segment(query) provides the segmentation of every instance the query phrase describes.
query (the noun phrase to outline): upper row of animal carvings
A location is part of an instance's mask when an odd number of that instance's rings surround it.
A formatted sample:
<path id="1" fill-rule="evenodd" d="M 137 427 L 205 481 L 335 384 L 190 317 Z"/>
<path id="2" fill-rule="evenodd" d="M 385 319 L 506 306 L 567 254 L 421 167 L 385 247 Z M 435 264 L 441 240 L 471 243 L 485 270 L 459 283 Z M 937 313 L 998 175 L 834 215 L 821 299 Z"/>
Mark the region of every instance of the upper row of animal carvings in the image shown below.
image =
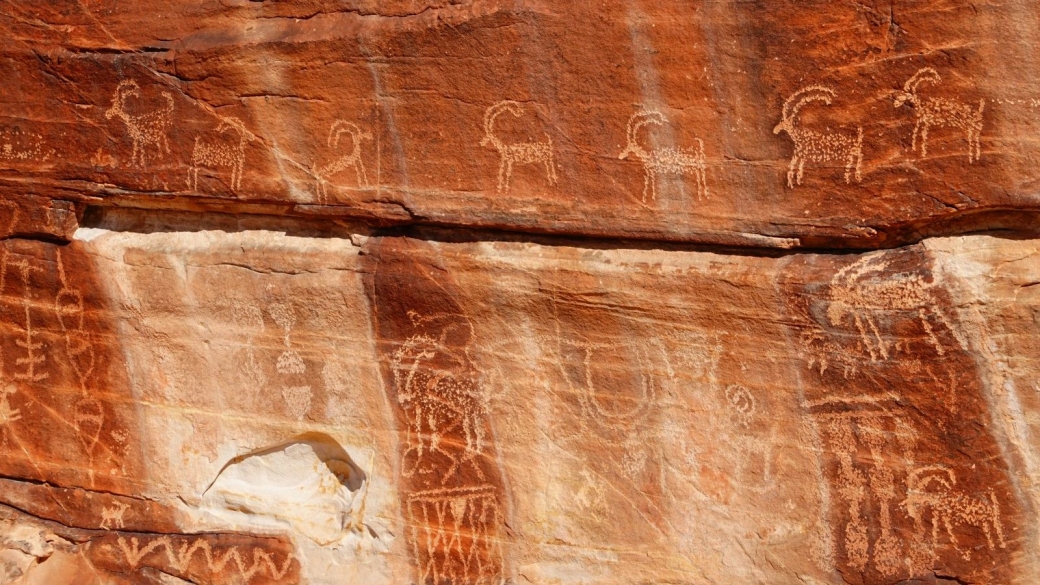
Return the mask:
<path id="1" fill-rule="evenodd" d="M 845 183 L 862 181 L 864 135 L 862 127 L 827 129 L 802 124 L 799 115 L 803 108 L 815 103 L 830 105 L 838 96 L 834 89 L 821 85 L 811 85 L 794 92 L 784 101 L 779 122 L 772 131 L 776 134 L 785 133 L 793 145 L 786 178 L 790 189 L 802 183 L 806 166 L 843 166 Z M 937 85 L 943 80 L 932 67 L 917 71 L 893 97 L 895 108 L 911 107 L 915 123 L 911 139 L 911 151 L 927 157 L 929 133 L 934 128 L 949 128 L 966 135 L 968 163 L 979 161 L 985 99 L 972 103 L 950 98 L 921 95 L 922 83 Z M 648 146 L 641 134 L 648 126 L 668 127 L 670 121 L 658 110 L 639 110 L 628 119 L 623 150 L 616 155 L 621 159 L 636 159 L 644 169 L 643 202 L 657 197 L 657 182 L 661 177 L 694 178 L 697 199 L 708 198 L 707 162 L 704 141 L 695 137 L 696 146 Z M 162 157 L 170 152 L 168 137 L 174 114 L 174 98 L 168 93 L 162 92 L 163 104 L 148 111 L 134 111 L 127 99 L 140 98 L 141 90 L 136 81 L 128 80 L 119 83 L 105 117 L 121 120 L 132 143 L 131 166 L 144 167 L 149 156 Z M 355 188 L 370 188 L 365 162 L 373 135 L 350 120 L 337 120 L 332 124 L 327 137 L 325 159 L 308 166 L 317 203 L 328 203 L 330 184 L 347 181 L 352 173 Z M 500 158 L 497 175 L 497 192 L 508 193 L 516 166 L 533 165 L 543 168 L 546 182 L 554 186 L 558 180 L 553 140 L 547 133 L 544 140 L 507 141 L 496 130 L 496 123 L 504 113 L 519 118 L 525 115 L 524 104 L 506 99 L 487 108 L 483 120 L 484 136 L 479 145 L 495 150 Z M 228 173 L 227 183 L 234 192 L 241 188 L 242 175 L 247 171 L 246 144 L 258 138 L 236 117 L 221 117 L 215 131 L 221 138 L 199 134 L 194 141 L 186 181 L 188 189 L 197 190 L 199 169 Z"/>

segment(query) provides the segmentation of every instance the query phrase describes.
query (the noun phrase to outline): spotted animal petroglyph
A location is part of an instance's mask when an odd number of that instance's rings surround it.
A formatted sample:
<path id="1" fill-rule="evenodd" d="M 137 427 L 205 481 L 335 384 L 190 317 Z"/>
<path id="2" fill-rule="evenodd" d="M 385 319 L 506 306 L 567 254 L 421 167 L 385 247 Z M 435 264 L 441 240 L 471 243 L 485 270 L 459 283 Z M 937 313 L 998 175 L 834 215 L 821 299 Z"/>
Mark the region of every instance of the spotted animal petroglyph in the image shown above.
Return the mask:
<path id="1" fill-rule="evenodd" d="M 505 100 L 492 105 L 485 111 L 484 126 L 485 135 L 480 144 L 494 148 L 500 155 L 497 191 L 503 194 L 508 192 L 514 165 L 540 163 L 544 164 L 549 185 L 556 185 L 557 178 L 553 154 L 553 143 L 551 137 L 546 134 L 546 142 L 536 142 L 506 143 L 496 136 L 494 129 L 495 120 L 505 111 L 519 118 L 524 112 L 524 106 L 517 101 Z"/>
<path id="2" fill-rule="evenodd" d="M 670 147 L 645 149 L 638 142 L 639 129 L 647 125 L 663 126 L 667 124 L 667 120 L 663 114 L 657 111 L 643 111 L 632 115 L 628 121 L 626 132 L 627 145 L 618 158 L 625 159 L 632 154 L 643 163 L 645 176 L 642 200 L 646 204 L 648 191 L 652 200 L 656 200 L 656 184 L 658 176 L 682 176 L 688 173 L 693 173 L 697 183 L 697 199 L 707 198 L 706 165 L 704 142 L 699 138 L 695 139 L 699 145 L 697 150 Z"/>
<path id="3" fill-rule="evenodd" d="M 925 516 L 929 515 L 931 520 L 930 543 L 933 561 L 938 558 L 936 549 L 940 547 L 940 526 L 944 531 L 950 545 L 966 560 L 971 559 L 971 550 L 959 546 L 955 533 L 958 528 L 970 526 L 982 530 L 986 538 L 987 545 L 990 550 L 1006 547 L 1005 533 L 1000 517 L 1000 508 L 994 492 L 991 488 L 985 498 L 968 495 L 956 489 L 957 479 L 953 471 L 944 465 L 930 465 L 914 469 L 909 473 L 907 481 L 907 496 L 902 504 L 913 519 L 918 538 L 924 541 L 926 536 Z"/>
<path id="4" fill-rule="evenodd" d="M 256 136 L 247 130 L 243 122 L 237 118 L 231 117 L 224 117 L 215 129 L 218 134 L 223 134 L 229 131 L 238 134 L 238 143 L 230 144 L 223 141 L 205 140 L 201 135 L 195 138 L 188 174 L 188 185 L 190 189 L 197 190 L 199 168 L 204 167 L 213 169 L 226 168 L 231 169 L 230 180 L 230 187 L 232 191 L 239 191 L 245 164 L 245 148 L 247 143 L 255 140 Z"/>
<path id="5" fill-rule="evenodd" d="M 28 161 L 43 162 L 55 154 L 55 150 L 46 148 L 43 136 L 37 133 L 24 131 L 17 128 L 0 130 L 0 160 L 20 162 Z"/>
<path id="6" fill-rule="evenodd" d="M 884 338 L 877 319 L 885 313 L 900 312 L 912 312 L 919 321 L 932 345 L 939 355 L 944 355 L 946 350 L 935 332 L 933 325 L 941 325 L 952 334 L 962 349 L 967 349 L 967 342 L 947 318 L 940 306 L 934 283 L 927 282 L 920 274 L 889 271 L 889 261 L 880 254 L 871 254 L 838 271 L 831 281 L 829 293 L 830 301 L 827 311 L 827 318 L 832 326 L 838 327 L 850 320 L 860 335 L 861 342 L 868 352 L 872 361 L 888 359 L 892 352 L 892 343 Z"/>
<path id="7" fill-rule="evenodd" d="M 930 127 L 950 127 L 966 131 L 968 145 L 968 157 L 969 163 L 979 160 L 981 154 L 980 139 L 983 123 L 983 113 L 986 100 L 980 99 L 977 108 L 959 101 L 946 98 L 921 98 L 917 93 L 919 85 L 926 81 L 935 85 L 942 81 L 939 75 L 933 68 L 921 68 L 905 84 L 903 90 L 895 93 L 894 104 L 896 108 L 907 105 L 913 109 L 915 122 L 912 138 L 912 151 L 916 151 L 919 145 L 922 158 L 927 156 L 927 143 Z"/>
<path id="8" fill-rule="evenodd" d="M 370 132 L 362 131 L 356 124 L 343 120 L 336 120 L 330 130 L 327 145 L 330 151 L 338 148 L 341 135 L 346 132 L 351 138 L 351 150 L 320 167 L 313 168 L 313 173 L 316 178 L 316 193 L 318 202 L 324 204 L 328 202 L 329 177 L 347 168 L 353 168 L 356 174 L 358 187 L 368 187 L 368 181 L 362 156 L 362 140 L 372 140 L 373 136 Z"/>
<path id="9" fill-rule="evenodd" d="M 161 94 L 167 105 L 142 113 L 131 113 L 128 98 L 140 99 L 141 95 L 140 87 L 135 80 L 124 80 L 119 83 L 113 96 L 112 107 L 104 113 L 107 119 L 118 118 L 123 122 L 132 141 L 131 165 L 144 166 L 146 148 L 153 145 L 160 156 L 171 153 L 168 141 L 168 133 L 172 123 L 172 114 L 174 110 L 174 101 L 172 95 L 166 91 Z"/>
<path id="10" fill-rule="evenodd" d="M 857 182 L 861 181 L 861 176 L 863 132 L 862 127 L 858 127 L 855 135 L 836 132 L 824 132 L 799 127 L 797 120 L 798 113 L 806 104 L 817 101 L 830 105 L 837 94 L 831 88 L 816 85 L 803 88 L 791 95 L 784 103 L 782 110 L 782 119 L 773 130 L 774 134 L 786 132 L 794 144 L 794 150 L 789 166 L 787 176 L 788 187 L 793 188 L 801 184 L 805 162 L 845 164 L 844 180 L 849 184 L 854 176 Z"/>
<path id="11" fill-rule="evenodd" d="M 487 416 L 486 398 L 478 382 L 469 376 L 428 367 L 428 363 L 441 353 L 452 351 L 444 342 L 445 331 L 440 339 L 427 335 L 415 335 L 406 340 L 394 355 L 392 364 L 399 402 L 408 415 L 409 426 L 405 459 L 415 459 L 403 472 L 407 476 L 440 472 L 442 485 L 464 465 L 468 465 L 480 479 L 484 479 L 484 474 L 476 458 L 482 455 L 485 447 L 484 422 Z M 450 465 L 442 470 L 423 465 L 428 454 L 440 454 L 450 460 Z M 443 443 L 442 439 L 458 435 L 463 441 L 461 445 Z"/>

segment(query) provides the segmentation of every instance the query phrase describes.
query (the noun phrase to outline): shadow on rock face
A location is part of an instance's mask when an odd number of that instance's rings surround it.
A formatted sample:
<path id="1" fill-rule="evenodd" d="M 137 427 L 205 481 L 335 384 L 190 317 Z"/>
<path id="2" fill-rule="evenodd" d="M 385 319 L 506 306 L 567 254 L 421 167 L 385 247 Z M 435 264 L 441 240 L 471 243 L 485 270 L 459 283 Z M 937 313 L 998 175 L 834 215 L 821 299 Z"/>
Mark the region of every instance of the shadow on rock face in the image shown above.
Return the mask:
<path id="1" fill-rule="evenodd" d="M 321 545 L 335 542 L 351 531 L 361 530 L 361 511 L 367 489 L 366 475 L 343 448 L 329 436 L 318 433 L 307 433 L 283 444 L 236 457 L 229 461 L 202 495 L 202 510 L 227 520 L 283 526 L 287 524 Z"/>

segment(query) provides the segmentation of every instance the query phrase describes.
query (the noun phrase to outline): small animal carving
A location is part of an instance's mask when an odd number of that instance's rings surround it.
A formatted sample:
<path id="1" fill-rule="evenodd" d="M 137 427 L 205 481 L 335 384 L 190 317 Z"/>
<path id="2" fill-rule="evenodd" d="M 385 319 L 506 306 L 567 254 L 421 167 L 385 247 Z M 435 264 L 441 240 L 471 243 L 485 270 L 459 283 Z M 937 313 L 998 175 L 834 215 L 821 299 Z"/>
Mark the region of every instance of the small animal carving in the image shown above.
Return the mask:
<path id="1" fill-rule="evenodd" d="M 98 525 L 100 529 L 109 530 L 113 528 L 123 529 L 124 525 L 124 521 L 123 517 L 129 505 L 123 502 L 117 502 L 111 507 L 103 507 L 101 511 L 102 522 Z"/>
<path id="2" fill-rule="evenodd" d="M 231 168 L 230 184 L 232 191 L 236 191 L 240 188 L 245 159 L 245 145 L 255 139 L 254 135 L 247 130 L 243 122 L 236 118 L 222 118 L 216 129 L 217 133 L 224 133 L 228 131 L 237 132 L 239 139 L 237 144 L 231 145 L 221 142 L 204 140 L 202 136 L 197 136 L 195 140 L 188 175 L 189 189 L 197 190 L 198 174 L 200 167 L 219 168 Z"/>
<path id="3" fill-rule="evenodd" d="M 645 174 L 644 188 L 642 200 L 645 204 L 648 191 L 652 199 L 656 201 L 656 180 L 659 175 L 681 176 L 692 171 L 696 177 L 698 199 L 707 198 L 706 169 L 706 161 L 703 141 L 696 137 L 699 147 L 697 151 L 671 147 L 647 150 L 638 144 L 638 133 L 641 128 L 649 124 L 660 126 L 667 124 L 666 116 L 656 111 L 636 112 L 628 121 L 626 134 L 627 146 L 618 157 L 625 160 L 629 155 L 633 155 L 643 163 Z"/>
<path id="4" fill-rule="evenodd" d="M 925 532 L 924 517 L 929 512 L 931 516 L 931 543 L 934 548 L 938 543 L 940 525 L 944 530 L 951 545 L 960 552 L 965 560 L 970 560 L 970 550 L 960 550 L 954 531 L 957 526 L 972 526 L 983 530 L 989 549 L 1006 548 L 1006 542 L 998 502 L 994 491 L 990 488 L 987 499 L 967 495 L 955 489 L 957 481 L 953 471 L 941 465 L 931 465 L 912 470 L 907 477 L 907 495 L 903 505 L 914 522 L 919 537 L 923 537 Z"/>
<path id="5" fill-rule="evenodd" d="M 782 109 L 782 119 L 773 130 L 774 134 L 778 134 L 782 131 L 786 132 L 794 144 L 794 150 L 789 166 L 787 177 L 788 188 L 793 188 L 802 182 L 805 162 L 820 163 L 836 162 L 845 164 L 844 180 L 849 184 L 853 175 L 857 182 L 861 181 L 861 176 L 863 132 L 862 127 L 858 127 L 855 135 L 836 132 L 824 132 L 798 127 L 797 117 L 802 107 L 811 102 L 818 101 L 830 105 L 837 94 L 832 89 L 822 86 L 808 86 L 797 91 L 786 100 Z"/>
<path id="6" fill-rule="evenodd" d="M 155 146 L 161 156 L 163 152 L 170 153 L 167 135 L 172 122 L 171 116 L 174 109 L 174 101 L 172 95 L 166 91 L 161 94 L 167 103 L 165 107 L 141 114 L 132 114 L 128 109 L 127 98 L 140 98 L 141 92 L 138 83 L 132 80 L 124 80 L 119 83 L 114 94 L 112 106 L 104 115 L 108 120 L 117 117 L 123 122 L 132 141 L 131 165 L 145 166 L 145 149 L 149 146 Z"/>
<path id="7" fill-rule="evenodd" d="M 508 192 L 511 175 L 515 164 L 521 164 L 544 163 L 548 180 L 551 186 L 556 184 L 557 178 L 553 156 L 553 141 L 547 134 L 545 142 L 536 142 L 505 143 L 494 134 L 494 125 L 498 116 L 505 112 L 509 112 L 516 117 L 520 117 L 524 112 L 524 106 L 517 101 L 505 100 L 490 106 L 486 111 L 484 118 L 485 137 L 481 141 L 481 146 L 490 146 L 498 152 L 501 159 L 498 176 L 498 192 L 503 194 Z"/>
<path id="8" fill-rule="evenodd" d="M 907 105 L 914 109 L 915 125 L 912 137 L 912 151 L 916 151 L 919 143 L 922 158 L 927 156 L 927 144 L 929 129 L 933 127 L 950 127 L 965 131 L 967 135 L 969 163 L 979 160 L 981 155 L 980 138 L 982 129 L 985 100 L 980 99 L 977 109 L 966 103 L 946 98 L 921 98 L 917 93 L 919 85 L 926 81 L 936 85 L 942 81 L 939 75 L 933 68 L 921 68 L 905 84 L 903 90 L 895 93 L 893 105 L 897 108 Z"/>
<path id="9" fill-rule="evenodd" d="M 316 191 L 318 202 L 322 204 L 327 203 L 328 195 L 329 177 L 340 171 L 352 166 L 356 174 L 359 188 L 368 186 L 368 181 L 361 155 L 362 140 L 372 140 L 372 134 L 361 130 L 358 126 L 353 123 L 343 120 L 336 120 L 330 130 L 327 144 L 330 149 L 338 148 L 341 134 L 348 133 L 351 138 L 352 147 L 350 152 L 339 157 L 324 165 L 313 170 L 316 180 Z"/>
<path id="10" fill-rule="evenodd" d="M 851 319 L 873 361 L 890 358 L 890 344 L 883 339 L 877 321 L 877 315 L 886 311 L 915 311 L 932 345 L 940 356 L 945 354 L 945 349 L 934 332 L 932 323 L 941 324 L 952 334 L 963 349 L 968 348 L 965 339 L 951 324 L 939 306 L 939 300 L 933 291 L 934 284 L 927 282 L 919 274 L 888 272 L 888 262 L 879 255 L 870 255 L 838 271 L 831 281 L 830 290 L 831 299 L 827 311 L 827 318 L 832 326 L 841 326 L 847 319 Z"/>

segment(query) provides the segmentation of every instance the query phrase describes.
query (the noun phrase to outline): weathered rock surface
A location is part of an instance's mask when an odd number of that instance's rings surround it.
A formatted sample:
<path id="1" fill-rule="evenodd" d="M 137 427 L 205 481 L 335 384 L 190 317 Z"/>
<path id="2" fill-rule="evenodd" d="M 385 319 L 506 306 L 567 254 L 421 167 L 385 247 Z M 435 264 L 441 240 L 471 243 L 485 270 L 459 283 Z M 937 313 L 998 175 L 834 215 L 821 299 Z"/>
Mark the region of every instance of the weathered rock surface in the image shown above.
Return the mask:
<path id="1" fill-rule="evenodd" d="M 509 230 L 761 246 L 890 246 L 929 234 L 1028 223 L 1008 209 L 1036 211 L 1038 115 L 1035 3 L 1027 0 L 982 5 L 966 2 L 769 3 L 608 2 L 595 4 L 531 1 L 342 2 L 172 2 L 160 17 L 150 3 L 32 4 L 2 14 L 5 94 L 0 146 L 0 191 L 138 205 L 220 208 L 233 203 L 286 213 L 362 218 L 383 223 L 444 223 Z"/>
<path id="2" fill-rule="evenodd" d="M 176 2 L 161 6 L 100 0 L 0 6 L 0 356 L 0 584 L 341 583 L 403 585 L 783 583 L 815 584 L 1040 583 L 1040 342 L 1040 239 L 1036 239 L 1037 12 L 1035 3 L 727 3 L 415 1 Z"/>

